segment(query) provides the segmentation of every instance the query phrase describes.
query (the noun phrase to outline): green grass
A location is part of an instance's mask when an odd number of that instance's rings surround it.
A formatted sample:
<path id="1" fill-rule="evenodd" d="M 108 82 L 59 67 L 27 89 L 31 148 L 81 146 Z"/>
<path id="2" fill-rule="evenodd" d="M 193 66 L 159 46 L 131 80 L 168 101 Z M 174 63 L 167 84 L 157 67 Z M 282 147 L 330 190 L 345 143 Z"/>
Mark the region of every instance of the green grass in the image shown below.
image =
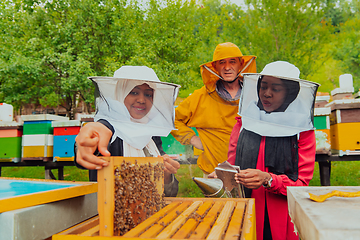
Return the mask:
<path id="1" fill-rule="evenodd" d="M 331 175 L 330 181 L 332 186 L 360 186 L 360 161 L 350 161 L 348 162 L 332 162 Z M 193 181 L 191 177 L 203 177 L 203 174 L 197 165 L 191 165 L 185 164 L 180 167 L 176 176 L 179 181 L 179 190 L 178 197 L 204 197 L 201 191 Z M 1 172 L 2 177 L 30 178 L 43 179 L 45 178 L 45 172 L 44 167 L 2 167 Z M 88 171 L 76 168 L 78 167 L 66 166 L 64 168 L 64 180 L 73 181 L 88 181 Z M 315 163 L 314 175 L 312 180 L 310 182 L 310 186 L 320 186 L 320 179 L 318 163 Z M 53 174 L 57 177 L 58 171 L 56 170 L 52 170 Z"/>
<path id="2" fill-rule="evenodd" d="M 30 166 L 32 167 L 2 167 L 1 170 L 1 177 L 6 177 L 25 178 L 44 179 L 45 177 L 45 168 L 43 167 L 36 167 Z M 74 166 L 65 166 L 63 172 L 64 176 L 64 180 L 71 181 L 88 181 L 88 172 L 89 171 L 80 169 Z M 57 179 L 58 173 L 58 169 L 53 169 L 52 172 Z"/>
<path id="3" fill-rule="evenodd" d="M 360 161 L 335 161 L 331 163 L 331 175 L 330 180 L 331 186 L 360 186 Z M 320 179 L 318 163 L 315 163 L 314 177 L 313 178 L 310 182 L 309 186 L 320 186 Z"/>

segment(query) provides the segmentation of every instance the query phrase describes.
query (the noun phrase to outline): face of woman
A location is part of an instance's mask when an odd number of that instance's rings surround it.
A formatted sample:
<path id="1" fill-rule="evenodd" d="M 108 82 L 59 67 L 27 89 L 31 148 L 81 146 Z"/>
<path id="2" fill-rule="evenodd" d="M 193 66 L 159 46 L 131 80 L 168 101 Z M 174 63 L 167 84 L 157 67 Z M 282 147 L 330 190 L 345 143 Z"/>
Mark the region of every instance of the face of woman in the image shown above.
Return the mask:
<path id="1" fill-rule="evenodd" d="M 287 91 L 285 85 L 279 78 L 268 76 L 264 76 L 260 84 L 259 97 L 265 111 L 268 112 L 272 112 L 280 107 L 284 102 L 286 97 Z"/>
<path id="2" fill-rule="evenodd" d="M 134 87 L 124 100 L 124 103 L 131 116 L 135 119 L 140 119 L 144 117 L 150 110 L 152 106 L 153 102 L 153 100 L 154 90 L 144 83 L 144 84 Z"/>

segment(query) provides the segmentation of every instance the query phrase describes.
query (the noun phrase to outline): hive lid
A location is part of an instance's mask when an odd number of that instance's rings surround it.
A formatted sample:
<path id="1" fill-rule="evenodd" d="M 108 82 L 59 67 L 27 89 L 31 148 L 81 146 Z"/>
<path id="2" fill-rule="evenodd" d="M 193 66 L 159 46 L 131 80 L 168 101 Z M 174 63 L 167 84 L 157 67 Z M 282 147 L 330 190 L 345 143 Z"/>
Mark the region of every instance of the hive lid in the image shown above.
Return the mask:
<path id="1" fill-rule="evenodd" d="M 49 114 L 34 114 L 32 115 L 21 115 L 21 119 L 24 121 L 34 121 L 49 120 L 56 121 L 54 120 L 62 121 L 70 120 L 68 119 L 70 118 L 61 116 Z"/>
<path id="2" fill-rule="evenodd" d="M 77 126 L 81 126 L 81 124 L 80 120 L 69 120 L 67 121 L 53 121 L 52 123 L 52 127 L 68 127 Z"/>

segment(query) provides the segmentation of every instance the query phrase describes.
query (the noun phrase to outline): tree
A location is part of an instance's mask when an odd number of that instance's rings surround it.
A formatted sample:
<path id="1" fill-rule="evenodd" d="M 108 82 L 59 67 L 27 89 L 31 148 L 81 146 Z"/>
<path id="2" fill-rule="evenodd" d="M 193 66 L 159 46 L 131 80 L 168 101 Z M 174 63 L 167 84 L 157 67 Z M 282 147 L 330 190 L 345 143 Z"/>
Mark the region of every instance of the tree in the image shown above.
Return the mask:
<path id="1" fill-rule="evenodd" d="M 301 77 L 306 79 L 308 75 L 316 71 L 319 67 L 329 56 L 322 50 L 323 44 L 330 40 L 331 26 L 326 25 L 323 19 L 326 4 L 320 0 L 283 0 L 279 1 L 263 0 L 247 0 L 246 4 L 248 8 L 246 12 L 239 10 L 233 11 L 231 16 L 227 22 L 224 32 L 228 35 L 232 35 L 235 43 L 242 47 L 246 52 L 258 56 L 257 63 L 259 71 L 268 63 L 279 60 L 287 61 L 297 66 L 301 72 Z M 323 61 L 313 61 L 321 59 Z"/>
<path id="2" fill-rule="evenodd" d="M 10 25 L 9 30 L 2 32 L 2 38 L 12 43 L 6 46 L 6 54 L 1 55 L 2 62 L 4 67 L 1 73 L 2 93 L 6 101 L 16 103 L 14 107 L 19 107 L 23 104 L 28 103 L 41 104 L 47 106 L 55 106 L 60 105 L 66 109 L 70 118 L 74 118 L 76 103 L 79 97 L 89 105 L 93 102 L 93 90 L 91 81 L 86 77 L 97 75 L 109 75 L 133 55 L 132 48 L 128 47 L 131 40 L 128 36 L 135 24 L 135 20 L 143 18 L 139 10 L 125 1 L 99 1 L 85 0 L 81 1 L 71 0 L 64 1 L 60 0 L 48 1 L 17 1 L 13 4 L 9 2 L 4 3 L 2 8 L 9 18 L 5 22 Z"/>
<path id="3" fill-rule="evenodd" d="M 340 32 L 337 36 L 337 41 L 334 41 L 333 46 L 333 50 L 334 58 L 341 61 L 341 66 L 345 69 L 346 73 L 349 73 L 353 75 L 354 88 L 357 92 L 360 87 L 360 0 L 354 0 L 352 3 L 353 9 L 352 9 L 355 14 L 354 17 L 345 22 L 340 28 Z"/>

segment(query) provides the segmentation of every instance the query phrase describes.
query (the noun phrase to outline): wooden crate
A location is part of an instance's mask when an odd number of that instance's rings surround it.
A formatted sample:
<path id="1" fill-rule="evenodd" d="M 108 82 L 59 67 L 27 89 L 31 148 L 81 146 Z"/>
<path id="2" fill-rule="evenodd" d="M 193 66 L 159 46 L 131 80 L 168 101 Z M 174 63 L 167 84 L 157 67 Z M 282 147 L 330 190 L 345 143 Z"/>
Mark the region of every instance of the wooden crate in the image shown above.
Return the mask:
<path id="1" fill-rule="evenodd" d="M 242 240 L 246 239 L 251 240 L 256 240 L 255 199 L 233 198 L 164 198 L 168 205 L 121 237 L 112 237 L 118 239 L 172 239 L 186 239 L 209 240 Z M 75 240 L 73 239 L 91 240 L 108 239 L 108 237 L 103 237 L 99 236 L 99 217 L 95 217 L 53 236 L 52 240 Z"/>

